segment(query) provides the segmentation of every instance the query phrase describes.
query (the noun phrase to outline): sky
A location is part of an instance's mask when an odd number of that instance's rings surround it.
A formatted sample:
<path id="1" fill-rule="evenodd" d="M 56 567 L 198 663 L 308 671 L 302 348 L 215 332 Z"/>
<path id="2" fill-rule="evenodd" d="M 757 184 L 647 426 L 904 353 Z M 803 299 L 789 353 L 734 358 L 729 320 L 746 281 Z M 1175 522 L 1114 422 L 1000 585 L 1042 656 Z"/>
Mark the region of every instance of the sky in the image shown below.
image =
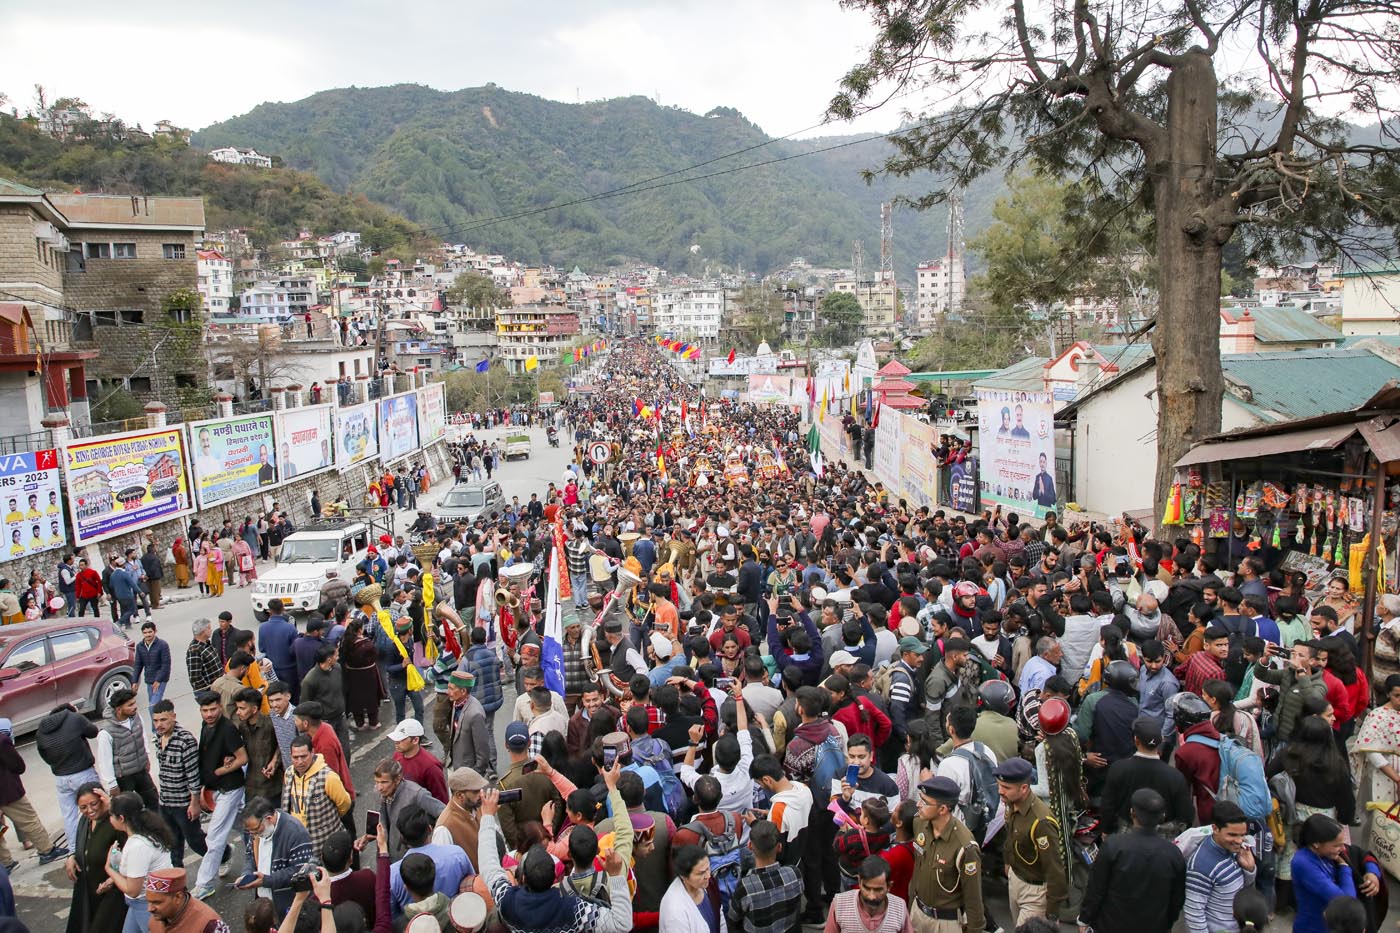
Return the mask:
<path id="1" fill-rule="evenodd" d="M 246 0 L 214 5 L 141 0 L 123 2 L 5 0 L 0 5 L 0 89 L 21 112 L 34 103 L 34 84 L 42 84 L 50 98 L 78 95 L 98 113 L 109 112 L 146 128 L 162 118 L 193 130 L 245 112 L 263 101 L 294 101 L 328 88 L 417 83 L 449 91 L 488 83 L 569 103 L 642 94 L 701 114 L 718 105 L 735 107 L 771 135 L 810 135 L 891 130 L 901 120 L 897 104 L 849 123 L 816 128 L 844 70 L 860 60 L 874 29 L 862 13 L 843 9 L 836 0 L 536 0 L 508 2 L 421 0 L 400 4 L 355 0 Z"/>

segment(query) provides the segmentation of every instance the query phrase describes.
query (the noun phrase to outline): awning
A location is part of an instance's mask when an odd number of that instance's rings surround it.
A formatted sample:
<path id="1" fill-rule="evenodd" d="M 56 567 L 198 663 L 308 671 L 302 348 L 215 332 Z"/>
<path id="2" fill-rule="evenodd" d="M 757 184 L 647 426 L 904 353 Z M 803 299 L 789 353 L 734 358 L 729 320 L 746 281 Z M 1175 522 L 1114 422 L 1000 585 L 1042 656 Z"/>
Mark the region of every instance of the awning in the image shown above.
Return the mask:
<path id="1" fill-rule="evenodd" d="M 1254 458 L 1313 450 L 1333 449 L 1357 431 L 1358 424 L 1348 423 L 1299 431 L 1199 444 L 1177 461 L 1176 466 L 1181 467 L 1205 463 Z M 1400 437 L 1387 437 L 1386 442 L 1400 448 Z"/>
<path id="2" fill-rule="evenodd" d="M 1359 425 L 1359 431 L 1379 463 L 1391 463 L 1400 460 L 1400 420 L 1388 417 L 1378 417 Z"/>

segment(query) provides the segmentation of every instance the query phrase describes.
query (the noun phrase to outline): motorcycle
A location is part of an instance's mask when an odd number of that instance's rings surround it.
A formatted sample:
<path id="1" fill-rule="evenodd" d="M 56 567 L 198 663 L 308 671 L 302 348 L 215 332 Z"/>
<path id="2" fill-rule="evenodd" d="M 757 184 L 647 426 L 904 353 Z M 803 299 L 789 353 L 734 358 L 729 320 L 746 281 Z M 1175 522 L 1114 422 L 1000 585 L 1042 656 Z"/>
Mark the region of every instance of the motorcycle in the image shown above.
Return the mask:
<path id="1" fill-rule="evenodd" d="M 547 439 L 550 447 L 559 447 L 559 438 L 557 429 L 551 428 L 547 430 Z"/>

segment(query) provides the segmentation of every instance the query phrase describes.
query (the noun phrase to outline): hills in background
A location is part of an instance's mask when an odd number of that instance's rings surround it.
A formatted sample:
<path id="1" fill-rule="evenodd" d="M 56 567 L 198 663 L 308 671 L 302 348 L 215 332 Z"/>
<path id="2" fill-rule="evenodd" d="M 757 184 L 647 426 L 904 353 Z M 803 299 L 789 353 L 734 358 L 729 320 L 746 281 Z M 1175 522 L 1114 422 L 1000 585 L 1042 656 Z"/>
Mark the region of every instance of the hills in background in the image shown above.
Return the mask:
<path id="1" fill-rule="evenodd" d="M 416 85 L 328 90 L 292 103 L 269 103 L 195 133 L 193 143 L 206 149 L 233 144 L 280 157 L 285 165 L 313 173 L 337 191 L 354 191 L 405 215 L 434 239 L 467 244 L 530 262 L 601 267 L 637 258 L 674 270 L 700 271 L 708 261 L 762 273 L 781 268 L 800 255 L 815 265 L 850 267 L 854 239 L 864 240 L 865 270 L 879 270 L 879 204 L 898 194 L 921 196 L 934 186 L 930 176 L 865 182 L 860 171 L 877 166 L 892 147 L 882 139 L 820 151 L 861 137 L 844 136 L 775 142 L 735 110 L 720 107 L 704 117 L 637 96 L 572 105 L 490 86 L 447 92 Z M 946 209 L 919 212 L 895 208 L 895 273 L 909 288 L 915 263 L 944 253 Z M 983 179 L 965 194 L 966 237 L 971 238 L 989 219 L 991 206 L 1004 187 L 1000 175 Z M 757 145 L 754 150 L 687 172 L 637 183 Z M 550 210 L 550 205 L 586 199 L 631 184 L 636 191 Z M 734 167 L 780 159 L 784 161 L 729 174 Z M 675 184 L 696 175 L 714 176 Z"/>

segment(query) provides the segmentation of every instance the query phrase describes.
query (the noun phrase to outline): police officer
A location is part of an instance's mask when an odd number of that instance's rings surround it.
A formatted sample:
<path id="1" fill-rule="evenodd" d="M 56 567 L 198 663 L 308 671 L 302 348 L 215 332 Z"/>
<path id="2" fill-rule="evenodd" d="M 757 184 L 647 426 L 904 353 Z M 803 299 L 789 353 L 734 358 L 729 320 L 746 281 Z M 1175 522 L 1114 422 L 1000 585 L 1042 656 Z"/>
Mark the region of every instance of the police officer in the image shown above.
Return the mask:
<path id="1" fill-rule="evenodd" d="M 1060 846 L 1060 829 L 1045 802 L 1031 792 L 1032 766 L 1024 759 L 1017 757 L 1002 762 L 993 770 L 1004 805 L 1006 830 L 1003 836 L 1003 848 L 1008 880 L 1013 926 L 1019 926 L 1032 917 L 1054 919 L 1060 910 L 1068 906 L 1066 871 Z"/>
<path id="2" fill-rule="evenodd" d="M 981 851 L 969 830 L 954 816 L 961 790 L 952 778 L 934 777 L 920 784 L 914 831 L 916 859 L 910 886 L 912 927 L 918 933 L 961 933 L 965 930 L 980 933 L 984 930 L 984 910 L 981 883 Z"/>

